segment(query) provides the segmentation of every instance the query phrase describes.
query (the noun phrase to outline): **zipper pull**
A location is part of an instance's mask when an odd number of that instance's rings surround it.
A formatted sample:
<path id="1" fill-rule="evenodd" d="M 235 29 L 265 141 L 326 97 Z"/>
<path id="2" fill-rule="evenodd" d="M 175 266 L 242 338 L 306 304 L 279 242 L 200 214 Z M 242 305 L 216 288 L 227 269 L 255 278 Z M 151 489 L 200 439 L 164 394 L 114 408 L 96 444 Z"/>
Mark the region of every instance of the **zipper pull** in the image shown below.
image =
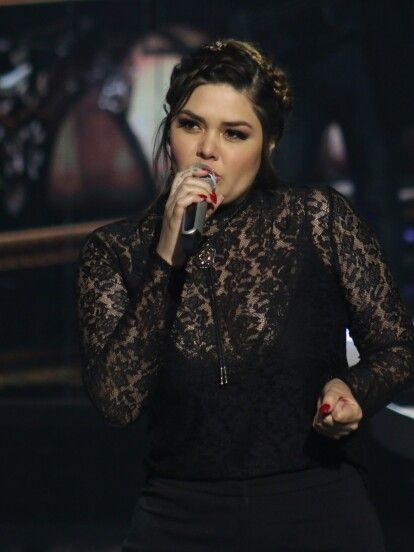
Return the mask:
<path id="1" fill-rule="evenodd" d="M 228 384 L 227 373 L 226 367 L 224 364 L 220 364 L 220 385 L 223 386 Z"/>

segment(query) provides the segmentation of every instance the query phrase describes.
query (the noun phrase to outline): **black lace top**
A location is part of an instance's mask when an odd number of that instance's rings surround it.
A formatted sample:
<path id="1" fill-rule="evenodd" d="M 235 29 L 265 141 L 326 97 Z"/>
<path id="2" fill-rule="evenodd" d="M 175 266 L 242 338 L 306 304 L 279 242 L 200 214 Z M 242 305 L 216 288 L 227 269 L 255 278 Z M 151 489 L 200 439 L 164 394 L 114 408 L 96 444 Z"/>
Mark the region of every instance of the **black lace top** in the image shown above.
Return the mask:
<path id="1" fill-rule="evenodd" d="M 334 190 L 282 188 L 275 192 L 252 190 L 243 201 L 221 207 L 206 223 L 205 236 L 198 252 L 190 257 L 184 269 L 174 269 L 156 253 L 163 212 L 163 201 L 142 219 L 127 219 L 98 229 L 87 240 L 81 252 L 79 287 L 79 306 L 84 355 L 84 383 L 92 401 L 109 422 L 124 425 L 135 421 L 145 409 L 149 414 L 151 443 L 146 462 L 153 474 L 186 479 L 247 478 L 303 469 L 346 456 L 347 444 L 358 438 L 358 434 L 339 440 L 322 437 L 311 428 L 317 398 L 324 384 L 333 377 L 340 377 L 349 385 L 367 417 L 388 403 L 397 391 L 413 380 L 413 330 L 374 234 L 355 214 L 346 200 Z M 361 356 L 359 363 L 347 368 L 345 330 L 349 329 Z"/>

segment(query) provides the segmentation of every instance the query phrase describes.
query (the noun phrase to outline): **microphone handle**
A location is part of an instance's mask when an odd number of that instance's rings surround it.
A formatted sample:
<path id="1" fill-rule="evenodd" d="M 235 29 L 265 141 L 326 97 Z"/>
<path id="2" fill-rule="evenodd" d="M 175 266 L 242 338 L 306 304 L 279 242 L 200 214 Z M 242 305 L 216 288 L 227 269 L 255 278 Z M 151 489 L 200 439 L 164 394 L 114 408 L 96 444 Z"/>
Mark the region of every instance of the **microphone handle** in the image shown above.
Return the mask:
<path id="1" fill-rule="evenodd" d="M 190 255 L 196 251 L 200 244 L 203 235 L 203 231 L 208 205 L 207 201 L 203 201 L 201 202 L 192 204 L 187 207 L 184 212 L 182 223 L 181 235 L 183 251 L 188 255 Z M 208 182 L 212 190 L 214 190 L 216 186 L 216 182 L 214 176 L 210 174 L 202 178 Z"/>
<path id="2" fill-rule="evenodd" d="M 182 226 L 182 248 L 186 254 L 190 254 L 194 253 L 200 244 L 202 238 L 205 218 L 208 205 L 206 200 L 201 202 L 192 204 L 185 209 Z"/>

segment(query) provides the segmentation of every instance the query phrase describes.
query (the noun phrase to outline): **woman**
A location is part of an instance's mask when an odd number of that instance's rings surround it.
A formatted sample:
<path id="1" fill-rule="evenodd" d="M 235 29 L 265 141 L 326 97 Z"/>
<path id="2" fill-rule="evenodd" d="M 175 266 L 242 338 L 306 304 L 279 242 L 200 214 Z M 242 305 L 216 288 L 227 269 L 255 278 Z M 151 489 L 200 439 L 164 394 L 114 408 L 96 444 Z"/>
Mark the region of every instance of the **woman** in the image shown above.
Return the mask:
<path id="1" fill-rule="evenodd" d="M 130 424 L 145 410 L 149 412 L 151 444 L 146 460 L 148 474 L 124 550 L 167 551 L 384 550 L 380 528 L 359 473 L 359 422 L 389 402 L 395 392 L 409 383 L 413 377 L 412 329 L 376 240 L 342 196 L 332 190 L 282 188 L 271 169 L 270 155 L 282 136 L 285 114 L 292 105 L 285 75 L 250 44 L 227 39 L 200 48 L 174 68 L 167 97 L 168 111 L 161 128 L 161 140 L 155 162 L 164 156 L 171 165 L 171 176 L 165 193 L 142 219 L 128 219 L 99 229 L 87 240 L 81 255 L 80 288 L 80 316 L 85 356 L 84 383 L 96 407 L 113 424 Z M 184 253 L 180 237 L 183 212 L 191 204 L 204 201 L 211 205 L 200 247 L 192 256 Z M 346 363 L 345 328 L 349 327 L 361 355 L 361 361 L 350 370 Z M 218 180 L 215 193 L 203 177 L 210 173 Z"/>

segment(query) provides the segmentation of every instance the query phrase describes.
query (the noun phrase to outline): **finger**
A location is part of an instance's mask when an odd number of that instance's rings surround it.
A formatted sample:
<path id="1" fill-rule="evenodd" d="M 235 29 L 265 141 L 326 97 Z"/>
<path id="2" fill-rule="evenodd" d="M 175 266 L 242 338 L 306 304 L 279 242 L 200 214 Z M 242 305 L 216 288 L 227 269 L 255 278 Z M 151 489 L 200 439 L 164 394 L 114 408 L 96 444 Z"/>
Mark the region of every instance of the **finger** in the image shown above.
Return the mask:
<path id="1" fill-rule="evenodd" d="M 315 425 L 322 417 L 320 412 L 321 402 L 321 397 L 319 396 L 317 400 L 316 409 L 315 416 L 314 414 L 313 425 Z"/>
<path id="2" fill-rule="evenodd" d="M 332 425 L 328 422 L 328 423 L 321 422 L 313 424 L 314 429 L 321 432 L 331 435 L 336 434 L 348 434 L 358 429 L 360 423 L 356 422 L 345 424 L 338 423 L 334 421 Z"/>
<path id="3" fill-rule="evenodd" d="M 326 392 L 326 393 L 321 395 L 321 401 L 320 410 L 323 415 L 331 414 L 341 396 L 339 393 L 331 390 Z"/>
<path id="4" fill-rule="evenodd" d="M 201 195 L 203 194 L 194 193 L 196 194 L 189 194 L 185 196 L 180 197 L 175 203 L 175 204 L 170 207 L 171 215 L 172 218 L 176 218 L 180 220 L 182 219 L 185 209 L 190 205 L 194 203 L 200 203 L 205 201 Z"/>
<path id="5" fill-rule="evenodd" d="M 349 424 L 346 427 L 346 429 L 350 431 L 350 432 L 355 431 L 358 429 L 359 425 L 358 421 L 353 423 Z"/>
<path id="6" fill-rule="evenodd" d="M 210 173 L 205 169 L 198 167 L 190 167 L 186 169 L 177 173 L 176 174 L 172 182 L 170 195 L 176 191 L 180 186 L 184 180 L 190 177 L 197 177 L 200 179 Z"/>
<path id="7" fill-rule="evenodd" d="M 182 214 L 182 209 L 185 208 L 192 203 L 197 203 L 201 200 L 213 204 L 209 191 L 205 189 L 205 187 L 197 181 L 192 184 L 190 189 L 179 188 L 174 194 L 169 197 L 166 204 L 166 208 L 170 217 L 174 217 L 178 214 Z"/>
<path id="8" fill-rule="evenodd" d="M 349 433 L 358 429 L 360 423 L 356 422 L 345 424 L 339 423 L 332 420 L 331 424 L 329 419 L 327 422 L 323 421 L 324 422 L 318 422 L 316 421 L 313 425 L 314 429 L 331 434 L 340 433 L 342 432 Z"/>
<path id="9" fill-rule="evenodd" d="M 319 418 L 318 421 L 318 425 L 320 425 L 322 427 L 327 428 L 334 427 L 335 423 L 334 419 L 333 419 L 332 415 L 329 414 Z"/>
<path id="10" fill-rule="evenodd" d="M 361 421 L 362 416 L 362 412 L 357 402 L 351 399 L 345 398 L 341 398 L 336 405 L 332 412 L 332 416 L 334 420 L 338 423 L 347 424 Z"/>
<path id="11" fill-rule="evenodd" d="M 185 177 L 190 176 L 193 174 L 193 170 L 190 168 L 188 168 L 183 171 L 177 172 L 174 177 L 171 186 L 170 191 L 170 195 L 174 193 Z"/>
<path id="12" fill-rule="evenodd" d="M 208 218 L 216 211 L 223 201 L 224 200 L 224 196 L 221 194 L 217 194 L 216 197 L 216 203 L 213 202 L 209 203 L 209 208 L 206 215 L 206 219 Z"/>
<path id="13" fill-rule="evenodd" d="M 208 196 L 212 195 L 212 190 L 208 183 L 202 179 L 191 176 L 187 176 L 170 196 L 170 201 L 174 202 L 181 196 L 191 192 L 196 192 L 204 194 Z"/>
<path id="14" fill-rule="evenodd" d="M 352 433 L 352 430 L 343 428 L 324 428 L 319 426 L 314 428 L 318 433 L 326 437 L 333 438 L 339 438 L 347 436 L 351 433 Z"/>
<path id="15" fill-rule="evenodd" d="M 350 422 L 345 422 L 337 421 L 331 414 L 320 421 L 317 421 L 317 425 L 323 429 L 329 431 L 339 431 L 346 430 L 350 429 L 351 430 L 358 427 L 358 423 L 355 419 Z"/>
<path id="16" fill-rule="evenodd" d="M 332 419 L 330 418 L 329 418 L 332 408 L 331 404 L 326 401 L 324 397 L 319 397 L 317 401 L 317 408 L 314 420 L 316 424 L 317 423 L 321 423 L 327 419 L 329 423 Z"/>
<path id="17" fill-rule="evenodd" d="M 330 390 L 320 396 L 318 403 L 319 407 L 317 413 L 317 423 L 323 423 L 327 426 L 333 426 L 337 419 L 333 416 L 333 412 L 336 411 L 337 405 L 341 398 L 341 394 L 334 390 Z"/>
<path id="18" fill-rule="evenodd" d="M 319 425 L 316 427 L 322 431 L 330 435 L 337 434 L 350 433 L 348 432 L 354 431 L 353 430 L 350 425 L 342 426 L 339 425 L 335 426 L 327 426 Z"/>

